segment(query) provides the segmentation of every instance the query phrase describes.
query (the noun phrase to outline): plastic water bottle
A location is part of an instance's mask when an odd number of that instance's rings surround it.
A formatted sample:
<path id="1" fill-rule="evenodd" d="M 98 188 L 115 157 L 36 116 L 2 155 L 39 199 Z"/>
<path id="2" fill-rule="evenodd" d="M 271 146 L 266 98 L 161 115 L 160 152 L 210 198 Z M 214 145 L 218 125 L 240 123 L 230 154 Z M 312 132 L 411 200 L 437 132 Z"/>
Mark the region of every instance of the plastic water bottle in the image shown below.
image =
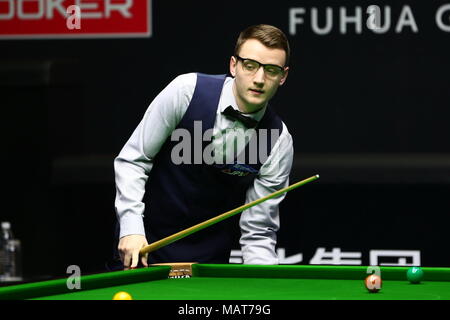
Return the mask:
<path id="1" fill-rule="evenodd" d="M 8 222 L 2 222 L 1 225 L 0 252 L 0 282 L 22 281 L 21 258 L 21 244 L 19 240 L 14 238 L 11 228 L 11 224 Z"/>

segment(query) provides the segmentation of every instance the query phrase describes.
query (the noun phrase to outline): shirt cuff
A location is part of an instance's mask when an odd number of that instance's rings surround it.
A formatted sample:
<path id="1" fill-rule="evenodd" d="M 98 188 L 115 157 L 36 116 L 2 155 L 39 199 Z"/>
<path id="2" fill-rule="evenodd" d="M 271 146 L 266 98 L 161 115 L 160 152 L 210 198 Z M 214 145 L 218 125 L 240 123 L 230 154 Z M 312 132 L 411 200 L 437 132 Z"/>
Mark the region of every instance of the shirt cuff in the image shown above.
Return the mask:
<path id="1" fill-rule="evenodd" d="M 263 247 L 259 245 L 254 245 L 252 246 L 248 245 L 242 248 L 243 258 L 243 264 L 264 265 L 279 265 L 279 260 L 277 254 L 272 250 L 267 247 Z"/>
<path id="2" fill-rule="evenodd" d="M 120 235 L 119 237 L 121 238 L 128 235 L 144 235 L 145 237 L 145 230 L 144 225 L 143 218 L 141 215 L 135 214 L 126 214 L 120 218 Z"/>

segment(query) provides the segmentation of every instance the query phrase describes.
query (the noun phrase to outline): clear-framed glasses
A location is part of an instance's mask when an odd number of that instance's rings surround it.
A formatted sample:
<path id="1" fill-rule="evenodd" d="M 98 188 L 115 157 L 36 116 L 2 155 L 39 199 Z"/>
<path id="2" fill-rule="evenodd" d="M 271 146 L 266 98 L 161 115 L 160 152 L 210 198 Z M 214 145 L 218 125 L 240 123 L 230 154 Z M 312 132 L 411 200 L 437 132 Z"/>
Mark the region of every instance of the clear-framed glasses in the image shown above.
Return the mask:
<path id="1" fill-rule="evenodd" d="M 250 74 L 254 74 L 258 71 L 260 67 L 263 67 L 265 75 L 269 78 L 274 79 L 278 78 L 280 76 L 284 75 L 285 71 L 283 67 L 277 65 L 269 64 L 263 64 L 255 60 L 246 58 L 243 58 L 237 55 L 235 55 L 236 59 L 237 59 L 242 62 L 243 70 Z"/>

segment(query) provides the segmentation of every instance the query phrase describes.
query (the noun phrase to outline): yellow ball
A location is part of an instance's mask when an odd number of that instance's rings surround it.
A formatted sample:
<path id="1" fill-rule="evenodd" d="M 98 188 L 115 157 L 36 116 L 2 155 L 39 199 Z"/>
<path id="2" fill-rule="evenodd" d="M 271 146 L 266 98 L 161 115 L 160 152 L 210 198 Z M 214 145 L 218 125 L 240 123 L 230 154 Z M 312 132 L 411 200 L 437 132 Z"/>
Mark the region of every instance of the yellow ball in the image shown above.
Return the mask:
<path id="1" fill-rule="evenodd" d="M 132 296 L 128 293 L 123 291 L 119 292 L 118 292 L 113 296 L 113 300 L 133 300 Z"/>

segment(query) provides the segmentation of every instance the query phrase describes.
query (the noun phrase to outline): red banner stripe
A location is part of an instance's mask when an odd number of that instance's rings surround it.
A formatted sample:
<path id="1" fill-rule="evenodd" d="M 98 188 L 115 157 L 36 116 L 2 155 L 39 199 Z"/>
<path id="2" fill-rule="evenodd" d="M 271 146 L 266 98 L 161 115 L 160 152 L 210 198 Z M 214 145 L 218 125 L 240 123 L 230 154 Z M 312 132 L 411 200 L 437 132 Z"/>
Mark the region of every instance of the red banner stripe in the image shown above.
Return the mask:
<path id="1" fill-rule="evenodd" d="M 0 0 L 0 39 L 41 38 L 100 37 L 151 37 L 151 0 Z M 78 9 L 82 16 L 76 15 Z"/>

